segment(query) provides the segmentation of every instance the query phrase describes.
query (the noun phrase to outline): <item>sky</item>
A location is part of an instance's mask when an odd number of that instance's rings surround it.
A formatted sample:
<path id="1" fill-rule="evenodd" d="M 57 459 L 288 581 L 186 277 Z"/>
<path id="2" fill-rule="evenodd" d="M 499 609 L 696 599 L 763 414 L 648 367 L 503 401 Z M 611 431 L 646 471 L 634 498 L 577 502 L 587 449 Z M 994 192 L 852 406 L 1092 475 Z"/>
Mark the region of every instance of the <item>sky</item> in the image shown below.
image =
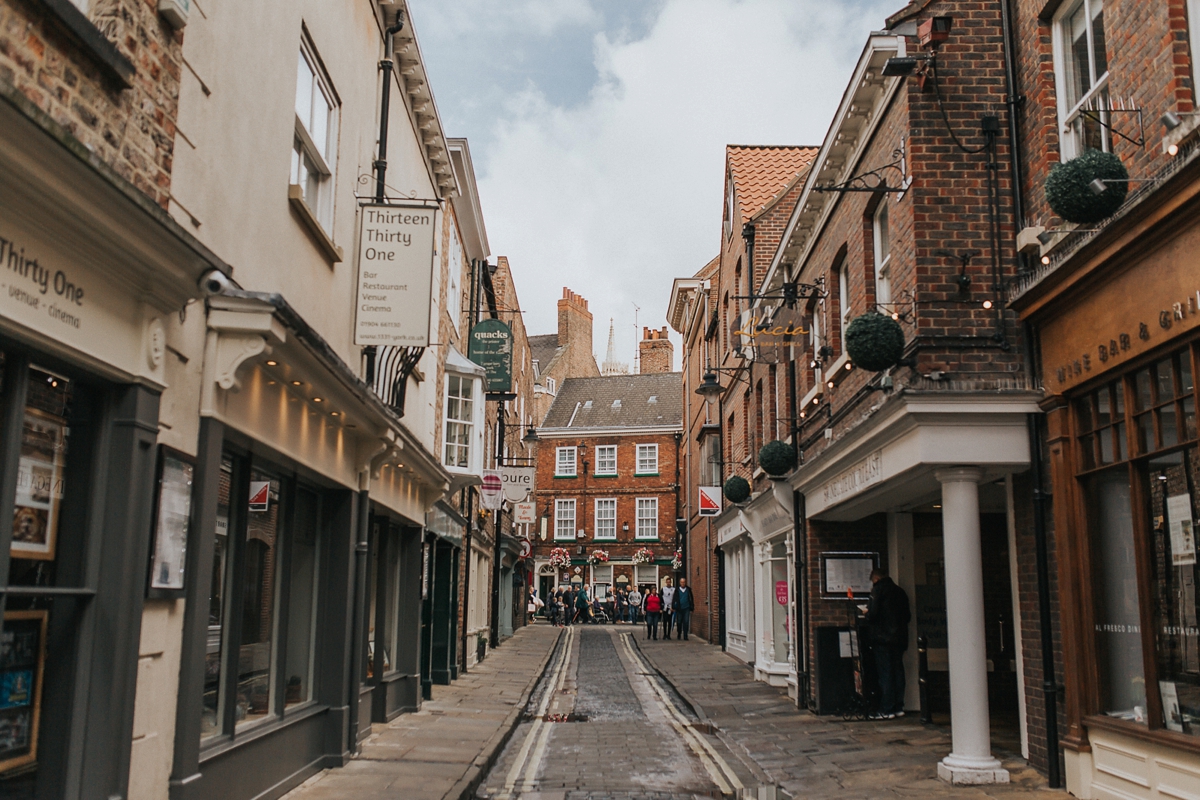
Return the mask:
<path id="1" fill-rule="evenodd" d="M 556 331 L 556 304 L 565 286 L 586 297 L 594 317 L 594 344 L 598 362 L 605 358 L 610 318 L 615 322 L 617 359 L 632 365 L 642 327 L 663 327 L 673 279 L 693 275 L 719 252 L 725 144 L 820 145 L 869 31 L 883 29 L 886 16 L 904 6 L 903 0 L 409 0 L 410 12 L 446 135 L 469 139 L 492 257 L 508 256 L 529 335 Z M 679 370 L 679 337 L 672 333 Z"/>

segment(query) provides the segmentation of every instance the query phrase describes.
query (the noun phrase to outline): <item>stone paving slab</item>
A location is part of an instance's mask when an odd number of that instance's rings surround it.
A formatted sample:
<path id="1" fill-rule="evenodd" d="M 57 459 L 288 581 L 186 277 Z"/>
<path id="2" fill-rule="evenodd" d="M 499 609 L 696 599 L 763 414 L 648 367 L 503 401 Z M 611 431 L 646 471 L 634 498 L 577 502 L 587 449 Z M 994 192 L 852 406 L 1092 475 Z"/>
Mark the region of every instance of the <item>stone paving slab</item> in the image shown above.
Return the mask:
<path id="1" fill-rule="evenodd" d="M 995 754 L 1010 772 L 1010 785 L 969 787 L 950 785 L 936 778 L 936 765 L 951 749 L 949 726 L 921 725 L 915 714 L 897 720 L 844 722 L 840 717 L 823 717 L 799 710 L 783 690 L 753 680 L 752 670 L 716 647 L 699 641 L 637 641 L 638 647 L 703 718 L 716 724 L 721 739 L 752 761 L 775 783 L 796 798 L 850 800 L 888 798 L 1000 798 L 1004 800 L 1065 799 L 1065 791 L 1047 789 L 1045 779 L 1016 754 L 997 747 Z"/>
<path id="2" fill-rule="evenodd" d="M 449 686 L 433 686 L 433 699 L 425 702 L 419 712 L 403 715 L 387 725 L 375 725 L 372 735 L 363 743 L 360 755 L 341 768 L 324 770 L 285 796 L 283 800 L 460 800 L 471 794 L 519 721 L 525 705 L 552 652 L 560 631 L 548 625 L 534 625 L 521 630 Z"/>

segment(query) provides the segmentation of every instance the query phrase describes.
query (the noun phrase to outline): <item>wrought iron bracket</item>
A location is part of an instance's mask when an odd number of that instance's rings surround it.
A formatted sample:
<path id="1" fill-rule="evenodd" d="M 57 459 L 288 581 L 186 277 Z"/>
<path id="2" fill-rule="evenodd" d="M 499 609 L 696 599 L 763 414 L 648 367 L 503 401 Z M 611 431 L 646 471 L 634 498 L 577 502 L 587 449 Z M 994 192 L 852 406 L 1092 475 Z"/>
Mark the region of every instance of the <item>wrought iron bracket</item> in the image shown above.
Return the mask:
<path id="1" fill-rule="evenodd" d="M 837 184 L 815 185 L 812 191 L 824 193 L 830 192 L 837 193 L 867 192 L 872 193 L 895 193 L 903 195 L 911 185 L 912 177 L 907 172 L 906 148 L 903 140 L 900 146 L 892 152 L 893 161 L 878 168 L 861 173 Z M 897 181 L 896 186 L 888 183 L 889 177 L 894 177 Z"/>
<path id="2" fill-rule="evenodd" d="M 1106 105 L 1102 99 L 1091 98 L 1079 112 L 1080 116 L 1095 122 L 1109 132 L 1138 147 L 1144 148 L 1146 141 L 1144 128 L 1143 109 L 1133 104 L 1132 99 L 1119 100 L 1116 104 L 1110 99 Z M 1112 125 L 1110 121 L 1106 121 L 1104 117 L 1116 113 L 1126 113 L 1136 115 L 1138 131 L 1138 135 L 1136 139 L 1122 132 Z"/>
<path id="3" fill-rule="evenodd" d="M 827 298 L 828 294 L 825 288 L 825 279 L 823 276 L 818 278 L 816 282 L 811 284 L 796 282 L 784 282 L 777 291 L 746 296 L 735 296 L 734 299 L 743 299 L 752 301 L 765 300 L 779 300 L 790 309 L 794 309 L 798 301 L 815 298 L 822 299 Z"/>

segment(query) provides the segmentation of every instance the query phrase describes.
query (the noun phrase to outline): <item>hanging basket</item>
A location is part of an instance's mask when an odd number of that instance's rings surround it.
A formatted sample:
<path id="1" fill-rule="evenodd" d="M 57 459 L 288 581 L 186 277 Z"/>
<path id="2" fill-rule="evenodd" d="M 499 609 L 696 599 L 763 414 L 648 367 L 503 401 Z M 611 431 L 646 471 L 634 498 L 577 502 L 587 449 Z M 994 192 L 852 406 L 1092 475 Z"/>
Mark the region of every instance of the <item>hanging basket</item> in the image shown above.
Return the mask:
<path id="1" fill-rule="evenodd" d="M 896 365 L 903 353 L 905 341 L 903 332 L 898 322 L 890 317 L 876 312 L 868 312 L 852 320 L 847 327 L 845 334 L 845 347 L 851 361 L 855 366 L 869 371 L 880 372 Z"/>
<path id="2" fill-rule="evenodd" d="M 768 443 L 761 448 L 758 455 L 758 463 L 769 476 L 776 477 L 787 475 L 796 465 L 796 451 L 792 444 L 779 440 L 775 440 Z"/>
<path id="3" fill-rule="evenodd" d="M 556 547 L 550 552 L 549 562 L 550 566 L 556 568 L 568 567 L 571 563 L 571 557 L 570 553 L 566 548 Z"/>
<path id="4" fill-rule="evenodd" d="M 1055 164 L 1044 183 L 1045 197 L 1052 210 L 1060 217 L 1068 222 L 1080 224 L 1092 224 L 1102 221 L 1116 212 L 1126 198 L 1128 173 L 1120 159 L 1115 155 L 1098 150 L 1089 150 L 1068 162 Z M 1090 187 L 1096 179 L 1117 181 L 1106 185 L 1105 190 L 1098 194 Z"/>
<path id="5" fill-rule="evenodd" d="M 730 477 L 724 484 L 724 493 L 726 498 L 731 502 L 735 504 L 742 503 L 749 499 L 751 492 L 751 488 L 747 480 L 739 476 L 735 475 Z"/>
<path id="6" fill-rule="evenodd" d="M 591 552 L 588 557 L 588 563 L 594 566 L 608 563 L 610 555 L 607 551 L 600 549 L 596 549 Z"/>
<path id="7" fill-rule="evenodd" d="M 652 549 L 645 547 L 638 549 L 633 555 L 631 560 L 634 565 L 650 564 L 654 562 L 656 556 Z"/>

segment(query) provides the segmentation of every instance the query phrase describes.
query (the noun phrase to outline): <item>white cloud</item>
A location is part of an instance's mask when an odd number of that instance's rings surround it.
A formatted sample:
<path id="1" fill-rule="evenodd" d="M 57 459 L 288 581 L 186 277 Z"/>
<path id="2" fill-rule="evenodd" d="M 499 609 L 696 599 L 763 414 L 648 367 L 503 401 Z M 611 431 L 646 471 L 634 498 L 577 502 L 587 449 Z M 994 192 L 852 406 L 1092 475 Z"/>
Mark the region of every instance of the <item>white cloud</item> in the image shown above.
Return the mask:
<path id="1" fill-rule="evenodd" d="M 645 35 L 631 38 L 627 30 L 599 31 L 593 37 L 592 62 L 597 75 L 588 93 L 572 102 L 555 102 L 532 80 L 510 89 L 488 131 L 471 130 L 485 218 L 493 253 L 510 257 L 530 333 L 554 331 L 556 302 L 565 285 L 587 297 L 596 319 L 595 343 L 602 360 L 610 315 L 618 321 L 618 359 L 629 362 L 634 352 L 633 310 L 639 305 L 639 324 L 662 327 L 672 279 L 693 274 L 719 251 L 724 144 L 820 144 L 869 30 L 880 28 L 899 2 L 875 0 L 667 0 Z M 546 26 L 585 24 L 593 13 L 587 3 L 531 0 L 513 7 Z M 434 73 L 434 90 L 445 94 Z"/>

